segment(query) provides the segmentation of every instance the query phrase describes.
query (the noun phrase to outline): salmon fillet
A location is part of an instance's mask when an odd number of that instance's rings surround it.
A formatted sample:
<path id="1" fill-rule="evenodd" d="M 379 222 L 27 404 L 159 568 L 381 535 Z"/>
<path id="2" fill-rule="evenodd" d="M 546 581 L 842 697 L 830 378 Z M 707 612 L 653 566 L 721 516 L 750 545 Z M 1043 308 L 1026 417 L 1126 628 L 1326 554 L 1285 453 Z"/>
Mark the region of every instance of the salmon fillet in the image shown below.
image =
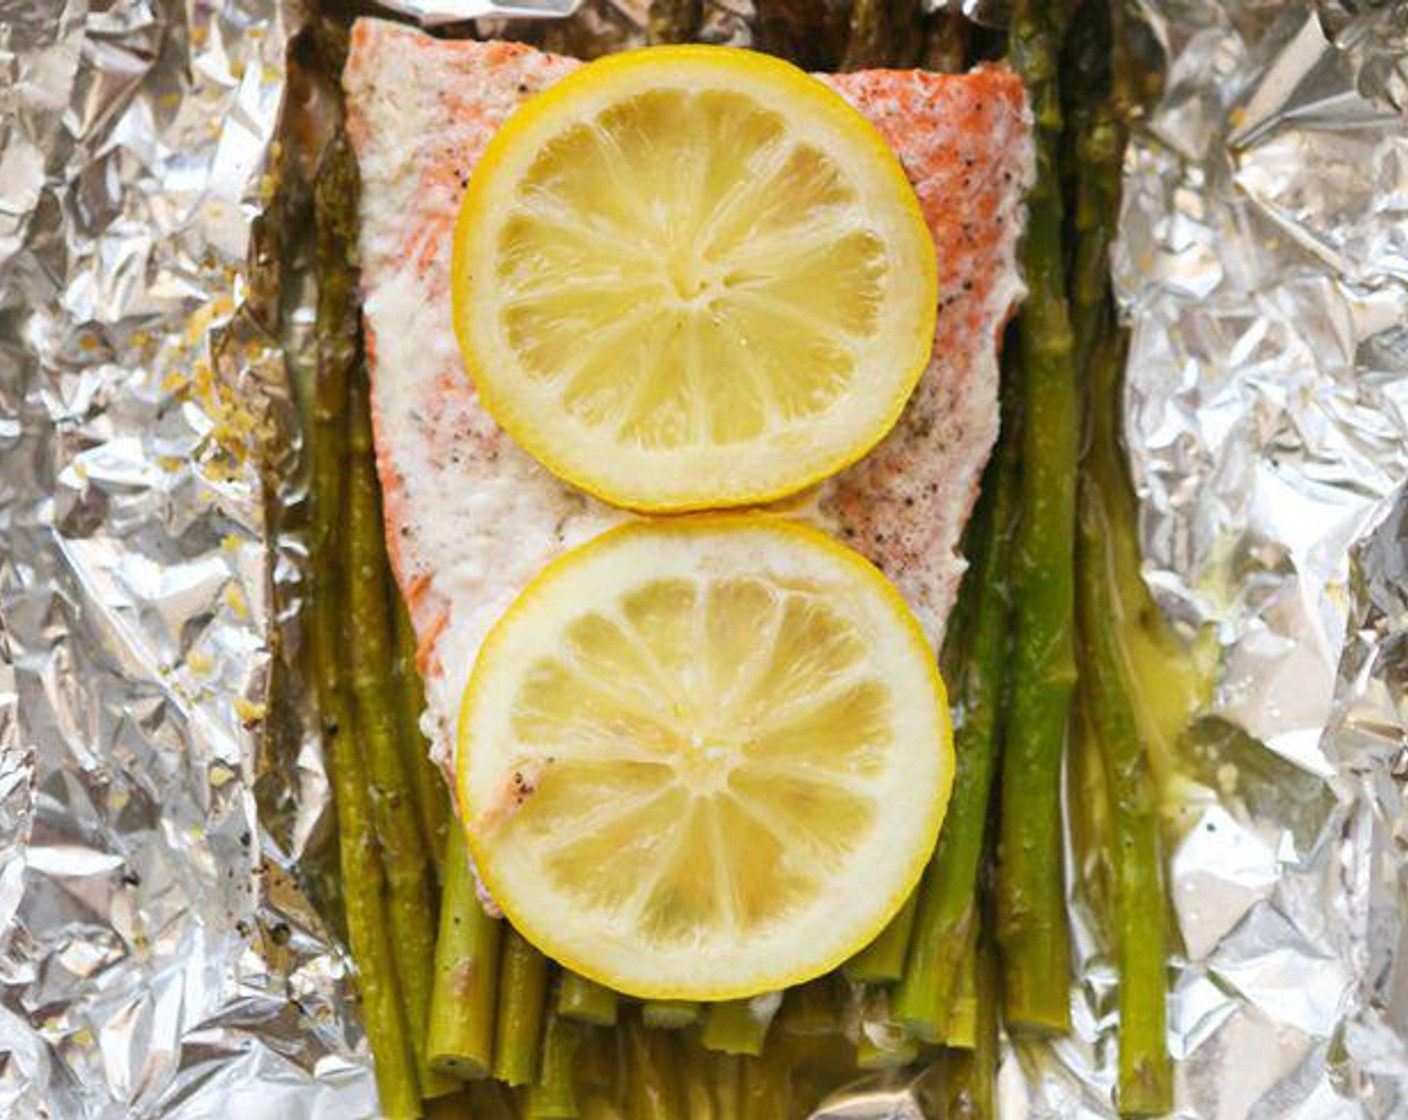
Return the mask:
<path id="1" fill-rule="evenodd" d="M 450 287 L 452 232 L 467 179 L 494 132 L 519 103 L 581 65 L 578 61 L 507 42 L 443 41 L 387 21 L 358 20 L 344 74 L 349 133 L 362 174 L 360 260 L 377 457 L 391 560 L 418 635 L 435 757 L 449 767 L 461 693 L 487 631 L 521 590 L 554 557 L 630 517 L 561 483 L 509 439 L 482 408 L 461 361 L 452 329 Z M 914 71 L 874 71 L 821 77 L 870 121 L 896 152 L 914 187 L 938 252 L 940 296 L 933 357 L 895 430 L 861 462 L 782 508 L 821 526 L 868 557 L 898 586 L 937 649 L 964 565 L 956 550 L 997 431 L 997 348 L 1001 329 L 1022 289 L 1014 260 L 1024 193 L 1033 175 L 1030 119 L 1021 82 L 1006 68 L 986 67 L 958 77 Z"/>

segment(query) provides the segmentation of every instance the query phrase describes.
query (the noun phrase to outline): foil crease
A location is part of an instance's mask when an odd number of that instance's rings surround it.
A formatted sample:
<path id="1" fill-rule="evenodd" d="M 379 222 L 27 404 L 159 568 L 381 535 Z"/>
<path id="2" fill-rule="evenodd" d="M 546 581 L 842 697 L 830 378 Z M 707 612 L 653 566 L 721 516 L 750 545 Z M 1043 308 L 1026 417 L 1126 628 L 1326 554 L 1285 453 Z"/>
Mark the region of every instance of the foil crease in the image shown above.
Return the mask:
<path id="1" fill-rule="evenodd" d="M 0 1116 L 376 1116 L 375 1092 L 346 959 L 319 876 L 330 852 L 328 786 L 299 674 L 295 618 L 302 586 L 299 450 L 266 261 L 250 257 L 251 233 L 270 203 L 292 15 L 269 0 L 193 5 L 147 0 L 116 6 L 0 0 L 0 726 Z M 1169 871 L 1181 950 L 1171 969 L 1170 1028 L 1180 1118 L 1393 1117 L 1408 1114 L 1408 880 L 1403 847 L 1408 751 L 1408 3 L 1136 0 L 1164 56 L 1162 91 L 1134 135 L 1114 263 L 1120 300 L 1133 329 L 1125 410 L 1148 582 L 1167 615 L 1189 634 L 1212 635 L 1220 655 L 1202 772 L 1191 777 Z M 1071 1038 L 1005 1047 L 998 1087 L 1002 1116 L 1113 1117 L 1117 1023 L 1114 968 L 1079 879 L 1069 884 L 1078 962 Z M 594 54 L 645 40 L 645 0 L 395 0 L 395 8 L 428 25 L 474 19 L 480 35 L 542 32 Z M 912 1083 L 887 1075 L 836 1094 L 816 1116 L 934 1116 L 931 1070 Z M 708 0 L 702 38 L 747 46 L 755 40 L 752 0 Z M 928 0 L 999 25 L 1008 5 L 987 0 Z M 306 329 L 307 293 L 291 280 L 293 349 Z"/>
<path id="2" fill-rule="evenodd" d="M 327 788 L 316 740 L 295 729 L 277 742 L 270 713 L 287 657 L 275 641 L 279 613 L 296 608 L 297 554 L 273 533 L 282 497 L 269 483 L 295 463 L 295 429 L 267 278 L 248 256 L 252 227 L 268 203 L 290 17 L 271 0 L 195 4 L 150 0 L 120 4 L 11 0 L 0 5 L 0 593 L 0 1114 L 9 1117 L 371 1116 L 376 1102 L 344 953 L 302 885 L 327 834 Z"/>

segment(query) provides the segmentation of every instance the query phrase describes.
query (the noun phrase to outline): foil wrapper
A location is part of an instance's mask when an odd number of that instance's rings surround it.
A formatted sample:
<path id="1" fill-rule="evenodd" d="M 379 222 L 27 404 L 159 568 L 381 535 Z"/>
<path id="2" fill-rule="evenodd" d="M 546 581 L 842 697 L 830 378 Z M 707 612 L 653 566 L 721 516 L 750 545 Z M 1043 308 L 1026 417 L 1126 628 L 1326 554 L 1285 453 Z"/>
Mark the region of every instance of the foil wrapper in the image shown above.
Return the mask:
<path id="1" fill-rule="evenodd" d="M 326 894 L 331 817 L 326 776 L 298 665 L 301 469 L 292 401 L 310 294 L 289 271 L 277 308 L 278 252 L 251 252 L 279 164 L 291 15 L 274 0 L 227 0 L 217 5 L 0 1 L 0 803 L 0 1116 L 376 1116 L 375 1092 L 346 956 Z M 1162 91 L 1133 138 L 1115 264 L 1120 300 L 1133 328 L 1125 411 L 1148 583 L 1171 620 L 1216 642 L 1220 666 L 1169 868 L 1181 952 L 1171 966 L 1170 1032 L 1180 1118 L 1408 1116 L 1408 956 L 1405 781 L 1408 764 L 1408 74 L 1408 3 L 1137 0 L 1164 57 Z M 1078 957 L 1071 1038 L 1005 1047 L 998 1089 L 1002 1116 L 1113 1117 L 1117 1020 L 1113 966 L 1078 878 L 1070 887 Z M 428 24 L 476 19 L 479 34 L 567 34 L 591 54 L 644 40 L 645 0 L 394 0 L 397 9 Z M 866 1080 L 835 1095 L 817 1117 L 932 1117 L 925 1076 Z M 756 41 L 752 0 L 708 0 L 703 38 L 746 45 Z M 926 2 L 1000 24 L 1008 6 L 992 0 Z M 576 12 L 568 23 L 520 20 Z"/>
<path id="2" fill-rule="evenodd" d="M 295 544 L 274 531 L 294 493 L 271 482 L 296 476 L 297 443 L 266 263 L 249 259 L 252 226 L 266 206 L 286 69 L 287 15 L 271 0 L 194 4 L 157 0 L 108 5 L 72 0 L 0 3 L 0 553 L 0 1115 L 8 1117 L 374 1116 L 375 1093 L 344 951 L 305 887 L 329 834 L 328 788 L 316 739 L 298 729 L 297 705 L 280 699 L 295 650 L 278 646 L 279 621 L 296 608 L 300 569 Z"/>

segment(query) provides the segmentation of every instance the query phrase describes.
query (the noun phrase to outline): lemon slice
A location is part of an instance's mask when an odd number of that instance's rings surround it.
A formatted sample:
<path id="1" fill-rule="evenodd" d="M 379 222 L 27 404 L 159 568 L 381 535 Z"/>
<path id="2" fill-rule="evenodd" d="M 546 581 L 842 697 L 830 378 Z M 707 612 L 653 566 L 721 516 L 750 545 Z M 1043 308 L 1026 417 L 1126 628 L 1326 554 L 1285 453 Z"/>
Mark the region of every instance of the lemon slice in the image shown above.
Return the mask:
<path id="1" fill-rule="evenodd" d="M 947 705 L 931 649 L 899 594 L 869 562 L 815 530 L 769 515 L 723 515 L 623 526 L 568 554 L 546 569 L 505 614 L 482 649 L 464 699 L 459 734 L 460 801 L 473 854 L 487 888 L 517 928 L 548 955 L 598 982 L 640 997 L 714 999 L 744 996 L 806 980 L 835 966 L 873 939 L 908 896 L 932 850 L 948 797 L 954 764 Z"/>
<path id="2" fill-rule="evenodd" d="M 615 504 L 663 512 L 758 503 L 785 496 L 834 473 L 867 453 L 895 423 L 931 352 L 936 311 L 936 262 L 931 238 L 898 160 L 868 122 L 828 87 L 787 63 L 742 49 L 692 46 L 638 50 L 592 62 L 525 103 L 496 134 L 472 175 L 458 220 L 452 268 L 454 322 L 464 359 L 488 411 L 523 447 L 564 480 Z"/>

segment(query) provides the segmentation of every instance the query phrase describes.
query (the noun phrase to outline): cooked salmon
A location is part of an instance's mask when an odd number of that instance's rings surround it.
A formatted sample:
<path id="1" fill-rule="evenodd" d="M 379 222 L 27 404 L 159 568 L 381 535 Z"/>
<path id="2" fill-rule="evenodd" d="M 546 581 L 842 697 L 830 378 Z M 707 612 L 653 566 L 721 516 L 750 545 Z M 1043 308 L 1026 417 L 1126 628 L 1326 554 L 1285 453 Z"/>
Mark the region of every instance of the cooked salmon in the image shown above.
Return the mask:
<path id="1" fill-rule="evenodd" d="M 511 42 L 444 41 L 387 21 L 358 20 L 344 77 L 349 131 L 362 175 L 360 261 L 377 455 L 391 560 L 416 628 L 436 758 L 449 765 L 461 695 L 482 639 L 513 599 L 552 558 L 632 515 L 586 497 L 549 473 L 504 435 L 481 405 L 460 360 L 452 326 L 450 287 L 452 233 L 465 184 L 494 132 L 520 103 L 581 64 Z M 1014 258 L 1025 190 L 1033 174 L 1031 123 L 1022 84 L 1008 69 L 991 65 L 957 77 L 916 71 L 873 71 L 820 77 L 869 120 L 894 149 L 913 185 L 938 252 L 940 299 L 932 358 L 898 425 L 868 457 L 812 491 L 779 507 L 825 528 L 872 560 L 899 588 L 937 648 L 964 566 L 957 547 L 998 429 L 997 354 L 1000 332 L 1022 290 Z"/>

